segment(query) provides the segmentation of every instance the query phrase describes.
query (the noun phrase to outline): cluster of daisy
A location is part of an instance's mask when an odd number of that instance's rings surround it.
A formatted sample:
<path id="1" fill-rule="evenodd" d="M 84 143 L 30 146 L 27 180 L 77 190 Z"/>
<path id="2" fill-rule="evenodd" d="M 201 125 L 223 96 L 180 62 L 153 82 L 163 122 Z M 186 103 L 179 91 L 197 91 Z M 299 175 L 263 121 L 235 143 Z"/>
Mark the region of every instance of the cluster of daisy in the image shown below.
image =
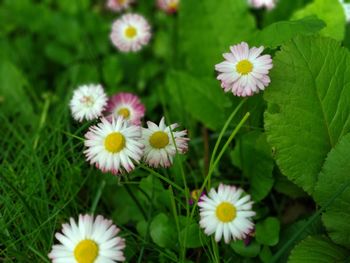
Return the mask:
<path id="1" fill-rule="evenodd" d="M 138 163 L 142 160 L 150 166 L 155 168 L 162 167 L 168 167 L 172 164 L 174 156 L 178 153 L 183 154 L 187 152 L 188 146 L 187 130 L 177 131 L 176 129 L 180 126 L 176 123 L 166 126 L 164 117 L 161 119 L 159 125 L 150 121 L 147 122 L 147 128 L 141 127 L 141 120 L 145 113 L 145 107 L 136 95 L 129 93 L 119 93 L 108 98 L 101 85 L 83 85 L 75 90 L 70 105 L 73 118 L 80 122 L 85 119 L 92 120 L 99 118 L 99 123 L 91 126 L 85 136 L 85 143 L 86 149 L 84 152 L 89 162 L 104 172 L 111 172 L 115 174 L 132 171 Z"/>
<path id="2" fill-rule="evenodd" d="M 142 47 L 147 45 L 151 38 L 151 27 L 148 21 L 142 15 L 129 13 L 123 15 L 112 23 L 112 30 L 110 34 L 110 38 L 113 44 L 119 51 L 124 52 L 136 52 L 142 49 Z M 132 3 L 134 3 L 134 0 L 107 0 L 107 6 L 110 10 L 118 12 L 129 8 Z M 157 0 L 157 4 L 160 9 L 168 13 L 174 13 L 178 10 L 179 2 L 181 0 Z"/>

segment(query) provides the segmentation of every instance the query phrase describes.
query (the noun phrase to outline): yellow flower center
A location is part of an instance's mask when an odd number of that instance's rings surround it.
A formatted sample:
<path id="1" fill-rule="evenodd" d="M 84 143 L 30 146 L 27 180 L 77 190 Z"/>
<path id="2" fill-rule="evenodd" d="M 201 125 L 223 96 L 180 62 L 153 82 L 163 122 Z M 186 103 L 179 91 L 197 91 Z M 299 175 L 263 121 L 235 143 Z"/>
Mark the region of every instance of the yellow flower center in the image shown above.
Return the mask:
<path id="1" fill-rule="evenodd" d="M 252 73 L 253 68 L 253 64 L 248 60 L 243 60 L 239 62 L 236 66 L 236 68 L 237 72 L 243 75 L 246 75 L 250 73 L 251 71 Z"/>
<path id="2" fill-rule="evenodd" d="M 117 4 L 118 3 L 122 5 L 125 4 L 126 0 L 117 0 Z"/>
<path id="3" fill-rule="evenodd" d="M 93 97 L 89 96 L 83 96 L 80 101 L 82 104 L 85 104 L 85 106 L 90 107 L 92 107 L 94 103 L 94 101 Z"/>
<path id="4" fill-rule="evenodd" d="M 230 222 L 236 218 L 236 210 L 235 206 L 228 202 L 223 202 L 217 206 L 216 211 L 216 215 L 219 220 L 225 223 Z"/>
<path id="5" fill-rule="evenodd" d="M 130 111 L 126 108 L 122 108 L 118 110 L 117 114 L 121 116 L 126 119 L 130 116 Z"/>
<path id="6" fill-rule="evenodd" d="M 132 26 L 128 26 L 125 31 L 126 38 L 127 37 L 131 39 L 133 38 L 137 35 L 137 31 L 136 28 Z"/>
<path id="7" fill-rule="evenodd" d="M 168 8 L 171 10 L 176 10 L 178 6 L 178 5 L 177 1 L 172 1 L 168 4 Z"/>
<path id="8" fill-rule="evenodd" d="M 105 145 L 106 150 L 112 153 L 116 153 L 121 151 L 125 146 L 125 137 L 119 132 L 114 132 L 110 134 L 105 138 L 104 146 Z"/>
<path id="9" fill-rule="evenodd" d="M 168 134 L 162 131 L 157 131 L 152 134 L 149 140 L 151 146 L 154 148 L 160 149 L 163 148 L 169 144 L 169 139 Z"/>
<path id="10" fill-rule="evenodd" d="M 80 241 L 74 250 L 74 256 L 78 263 L 93 263 L 97 257 L 98 255 L 99 250 L 98 246 L 95 242 L 91 240 L 86 239 L 81 241 Z"/>

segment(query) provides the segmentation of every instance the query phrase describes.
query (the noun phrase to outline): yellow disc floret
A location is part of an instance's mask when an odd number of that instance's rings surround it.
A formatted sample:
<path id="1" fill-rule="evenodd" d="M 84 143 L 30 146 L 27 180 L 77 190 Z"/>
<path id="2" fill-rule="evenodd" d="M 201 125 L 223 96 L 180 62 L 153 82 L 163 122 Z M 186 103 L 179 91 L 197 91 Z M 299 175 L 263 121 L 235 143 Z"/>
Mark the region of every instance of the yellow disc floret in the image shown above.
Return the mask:
<path id="1" fill-rule="evenodd" d="M 125 137 L 119 132 L 114 132 L 110 134 L 105 138 L 104 146 L 105 145 L 106 150 L 112 153 L 116 153 L 121 151 L 125 146 Z"/>
<path id="2" fill-rule="evenodd" d="M 150 137 L 149 141 L 150 145 L 154 148 L 161 149 L 165 147 L 169 144 L 169 138 L 168 134 L 162 131 L 156 131 L 158 132 L 154 132 Z"/>
<path id="3" fill-rule="evenodd" d="M 98 246 L 94 241 L 87 239 L 80 241 L 74 250 L 74 256 L 78 263 L 93 263 L 97 257 L 98 255 L 99 250 Z"/>
<path id="4" fill-rule="evenodd" d="M 126 37 L 130 38 L 130 39 L 134 38 L 137 34 L 137 32 L 136 28 L 132 26 L 128 26 L 125 30 L 125 33 Z"/>
<path id="5" fill-rule="evenodd" d="M 217 217 L 220 221 L 225 223 L 230 222 L 235 219 L 236 215 L 236 210 L 235 206 L 228 202 L 223 202 L 219 204 L 216 209 L 216 215 Z"/>
<path id="6" fill-rule="evenodd" d="M 236 68 L 237 72 L 243 75 L 246 75 L 250 73 L 251 71 L 252 73 L 253 68 L 253 64 L 248 60 L 243 60 L 238 63 L 237 62 Z"/>
<path id="7" fill-rule="evenodd" d="M 130 116 L 130 111 L 126 108 L 122 108 L 118 110 L 117 114 L 121 116 L 126 119 Z"/>

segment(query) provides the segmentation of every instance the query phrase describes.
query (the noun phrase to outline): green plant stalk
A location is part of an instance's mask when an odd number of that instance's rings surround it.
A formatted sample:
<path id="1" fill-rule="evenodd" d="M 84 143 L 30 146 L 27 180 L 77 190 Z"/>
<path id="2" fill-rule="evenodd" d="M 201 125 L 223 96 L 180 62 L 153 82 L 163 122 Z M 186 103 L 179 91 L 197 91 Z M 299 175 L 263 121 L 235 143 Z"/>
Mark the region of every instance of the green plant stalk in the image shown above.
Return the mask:
<path id="1" fill-rule="evenodd" d="M 211 156 L 210 162 L 210 166 L 212 165 L 215 158 L 216 153 L 223 137 L 229 125 L 234 117 L 235 117 L 239 110 L 243 105 L 246 101 L 246 99 L 243 99 L 239 104 L 234 110 L 229 117 L 225 123 L 223 128 L 222 129 L 216 142 Z"/>
<path id="2" fill-rule="evenodd" d="M 39 127 L 36 134 L 33 146 L 34 151 L 37 147 L 40 137 L 41 130 L 42 130 L 47 118 L 47 116 L 50 104 L 50 100 L 51 96 L 49 95 L 47 95 L 45 99 L 45 101 L 43 109 L 40 120 L 39 125 Z"/>
<path id="3" fill-rule="evenodd" d="M 218 164 L 222 156 L 226 150 L 228 146 L 234 138 L 235 136 L 247 120 L 249 118 L 250 114 L 248 111 L 233 131 L 224 145 L 215 161 L 209 168 L 208 174 L 205 179 L 201 187 L 199 192 L 199 196 L 200 196 L 208 182 L 215 168 Z M 192 210 L 190 216 L 190 220 L 194 217 L 194 213 L 196 208 L 198 204 L 198 200 L 195 201 L 197 202 L 194 202 Z M 186 244 L 187 238 L 187 230 L 185 233 L 184 241 Z M 209 189 L 210 185 L 208 188 Z"/>
<path id="4" fill-rule="evenodd" d="M 104 188 L 106 184 L 106 180 L 104 178 L 101 182 L 101 183 L 98 189 L 97 190 L 96 194 L 91 207 L 90 212 L 92 214 L 94 214 L 96 211 L 97 206 L 102 194 Z"/>
<path id="5" fill-rule="evenodd" d="M 28 246 L 29 249 L 43 260 L 43 262 L 45 262 L 50 263 L 50 262 L 47 258 L 47 257 L 43 255 L 38 251 L 31 246 Z"/>
<path id="6" fill-rule="evenodd" d="M 179 237 L 180 231 L 180 227 L 178 214 L 176 206 L 175 199 L 172 187 L 171 188 L 171 184 L 168 189 L 170 191 L 171 195 L 170 194 L 171 198 L 171 206 L 173 214 L 175 221 L 176 226 L 178 234 L 178 238 Z M 179 242 L 180 244 L 180 239 Z"/>
<path id="7" fill-rule="evenodd" d="M 296 232 L 272 258 L 270 263 L 276 263 L 279 259 L 289 248 L 296 240 L 323 212 L 341 195 L 346 189 L 350 184 L 350 180 L 349 182 L 339 187 L 337 191 L 335 193 L 322 208 L 317 211 L 307 222 L 307 223 Z"/>
<path id="8" fill-rule="evenodd" d="M 137 206 L 143 216 L 145 220 L 147 220 L 147 216 L 145 211 L 144 210 L 142 206 L 130 188 L 130 186 L 126 184 L 125 183 L 125 188 L 129 195 L 133 200 Z"/>
<path id="9" fill-rule="evenodd" d="M 185 192 L 185 190 L 183 189 L 178 185 L 174 183 L 170 180 L 164 176 L 160 174 L 146 166 L 142 164 L 140 164 L 139 167 L 140 167 L 146 171 L 154 175 L 160 179 L 166 182 L 173 187 L 178 190 L 182 193 L 184 194 Z"/>

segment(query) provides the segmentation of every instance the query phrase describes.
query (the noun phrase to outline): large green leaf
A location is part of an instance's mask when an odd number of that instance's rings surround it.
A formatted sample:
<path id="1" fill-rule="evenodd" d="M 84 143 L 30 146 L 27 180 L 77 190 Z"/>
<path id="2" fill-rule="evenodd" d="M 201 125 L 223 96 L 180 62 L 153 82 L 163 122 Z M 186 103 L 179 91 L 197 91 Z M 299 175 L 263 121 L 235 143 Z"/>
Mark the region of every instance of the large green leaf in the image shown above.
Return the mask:
<path id="1" fill-rule="evenodd" d="M 181 2 L 181 6 L 179 32 L 179 47 L 185 58 L 189 68 L 195 73 L 201 75 L 211 75 L 214 69 L 214 65 L 222 60 L 221 54 L 227 50 L 229 46 L 245 39 L 250 33 L 254 31 L 255 27 L 254 19 L 250 14 L 245 0 L 222 0 L 218 1 L 208 0 L 187 0 Z"/>
<path id="2" fill-rule="evenodd" d="M 330 236 L 336 243 L 341 244 L 350 248 L 350 185 L 350 134 L 347 134 L 329 154 L 321 172 L 316 186 L 314 195 L 317 202 L 322 206 L 330 200 L 334 194 L 335 194 L 339 191 L 343 191 L 337 198 L 326 210 L 322 217 L 324 223 Z"/>
<path id="3" fill-rule="evenodd" d="M 283 174 L 310 193 L 312 193 L 318 176 L 328 152 L 334 147 L 341 137 L 347 133 L 350 129 L 350 56 L 348 51 L 340 46 L 338 42 L 329 38 L 317 37 L 297 37 L 281 47 L 281 51 L 277 53 L 274 59 L 274 68 L 271 73 L 272 83 L 265 93 L 265 98 L 268 102 L 268 109 L 265 113 L 265 126 L 269 143 L 275 150 L 276 160 Z"/>
<path id="4" fill-rule="evenodd" d="M 321 236 L 316 236 L 314 237 L 309 237 L 297 245 L 295 249 L 292 252 L 289 258 L 288 263 L 305 263 L 316 262 L 320 263 L 341 262 L 346 262 L 344 261 L 350 254 L 344 249 L 338 246 L 331 242 L 328 238 Z"/>
<path id="5" fill-rule="evenodd" d="M 345 30 L 345 15 L 342 7 L 339 1 L 331 0 L 315 0 L 303 9 L 296 12 L 293 17 L 297 19 L 312 15 L 316 15 L 326 23 L 327 27 L 322 30 L 321 34 L 325 36 L 332 37 L 338 40 L 342 40 L 344 38 Z"/>
<path id="6" fill-rule="evenodd" d="M 188 74 L 183 72 L 173 72 L 168 75 L 166 84 L 171 95 L 171 99 L 175 100 L 179 111 L 183 110 L 185 115 L 189 113 L 196 119 L 202 122 L 208 127 L 212 129 L 220 129 L 225 121 L 225 115 L 223 113 L 227 107 L 231 106 L 231 103 L 219 86 L 219 83 L 213 79 L 207 78 L 200 78 L 202 79 L 195 78 Z"/>
<path id="7" fill-rule="evenodd" d="M 266 47 L 275 48 L 289 40 L 298 35 L 311 35 L 316 33 L 326 26 L 324 22 L 320 20 L 315 17 L 307 17 L 302 19 L 293 21 L 283 21 L 277 22 L 268 26 L 255 34 L 250 42 L 255 45 L 263 45 Z"/>

